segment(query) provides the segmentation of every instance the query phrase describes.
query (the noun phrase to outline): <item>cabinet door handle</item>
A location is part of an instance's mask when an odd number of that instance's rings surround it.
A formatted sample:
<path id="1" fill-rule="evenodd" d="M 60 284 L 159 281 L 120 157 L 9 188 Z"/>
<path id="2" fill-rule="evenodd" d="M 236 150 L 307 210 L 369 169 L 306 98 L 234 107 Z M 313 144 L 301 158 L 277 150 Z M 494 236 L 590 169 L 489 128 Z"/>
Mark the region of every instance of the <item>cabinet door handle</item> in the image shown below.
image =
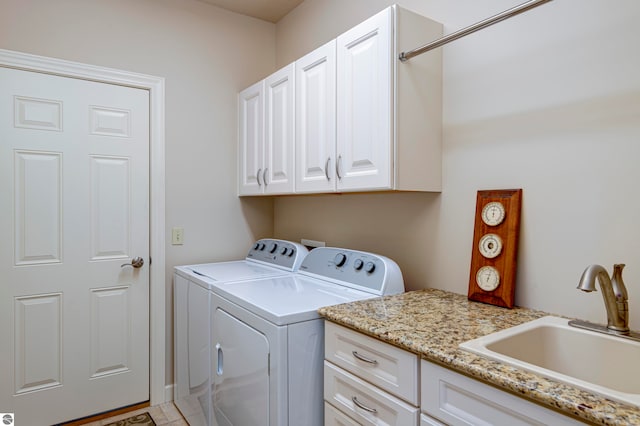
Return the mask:
<path id="1" fill-rule="evenodd" d="M 265 168 L 263 172 L 263 182 L 266 188 L 267 184 L 268 186 L 267 178 L 268 168 Z"/>
<path id="2" fill-rule="evenodd" d="M 325 174 L 328 181 L 330 181 L 329 170 L 330 157 L 328 157 L 325 164 Z"/>
<path id="3" fill-rule="evenodd" d="M 336 173 L 339 180 L 343 179 L 342 178 L 342 176 L 340 172 L 341 167 L 342 159 L 341 155 L 339 155 L 336 164 Z"/>
<path id="4" fill-rule="evenodd" d="M 353 356 L 362 361 L 373 365 L 378 364 L 377 360 L 371 359 L 361 355 L 356 351 L 352 351 Z"/>
<path id="5" fill-rule="evenodd" d="M 257 182 L 259 186 L 262 186 L 262 183 L 260 179 L 260 175 L 262 170 L 262 168 L 259 168 L 256 174 L 256 176 Z"/>
<path id="6" fill-rule="evenodd" d="M 358 407 L 368 412 L 373 413 L 377 413 L 377 410 L 374 408 L 367 407 L 367 406 L 358 401 L 357 397 L 353 395 L 352 399 L 353 403 Z"/>

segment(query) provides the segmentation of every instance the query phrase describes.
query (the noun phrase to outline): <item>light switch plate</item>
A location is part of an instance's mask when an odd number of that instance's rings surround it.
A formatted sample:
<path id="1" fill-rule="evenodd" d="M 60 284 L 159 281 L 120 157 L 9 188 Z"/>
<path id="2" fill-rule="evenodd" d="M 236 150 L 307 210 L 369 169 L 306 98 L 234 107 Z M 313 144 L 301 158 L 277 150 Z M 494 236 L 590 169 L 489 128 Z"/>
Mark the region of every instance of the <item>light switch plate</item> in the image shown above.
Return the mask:
<path id="1" fill-rule="evenodd" d="M 174 227 L 172 230 L 172 245 L 183 245 L 184 243 L 184 229 L 181 227 Z"/>

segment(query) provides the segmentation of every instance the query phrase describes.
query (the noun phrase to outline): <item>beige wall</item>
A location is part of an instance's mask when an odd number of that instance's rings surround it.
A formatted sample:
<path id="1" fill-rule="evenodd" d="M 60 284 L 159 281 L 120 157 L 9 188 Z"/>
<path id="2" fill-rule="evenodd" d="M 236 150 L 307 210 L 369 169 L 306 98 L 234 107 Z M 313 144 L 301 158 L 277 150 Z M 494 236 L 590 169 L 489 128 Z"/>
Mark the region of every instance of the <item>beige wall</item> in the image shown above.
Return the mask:
<path id="1" fill-rule="evenodd" d="M 243 257 L 254 238 L 272 235 L 272 201 L 267 199 L 240 200 L 236 195 L 236 92 L 274 70 L 275 25 L 235 14 L 192 0 L 3 0 L 0 4 L 0 48 L 59 58 L 164 77 L 166 92 L 166 218 L 167 236 L 166 259 L 167 281 L 167 383 L 173 383 L 172 330 L 172 269 L 174 265 Z M 184 246 L 170 246 L 170 229 L 175 226 L 184 227 Z"/>
<path id="2" fill-rule="evenodd" d="M 625 279 L 629 288 L 632 325 L 640 329 L 640 201 L 638 194 L 640 147 L 640 56 L 634 41 L 640 39 L 640 1 L 617 0 L 615 9 L 603 0 L 565 0 L 552 3 L 444 47 L 444 191 L 440 194 L 369 194 L 308 196 L 238 199 L 235 195 L 236 151 L 236 92 L 299 57 L 391 3 L 386 0 L 307 0 L 276 25 L 227 12 L 193 0 L 3 0 L 0 6 L 0 48 L 20 51 L 166 77 L 166 201 L 167 236 L 173 226 L 185 227 L 185 245 L 167 247 L 167 384 L 172 382 L 171 269 L 174 265 L 242 257 L 253 239 L 271 235 L 297 240 L 303 237 L 384 254 L 397 260 L 404 272 L 408 289 L 435 287 L 466 294 L 477 189 L 522 187 L 524 195 L 517 293 L 517 304 L 603 322 L 604 311 L 599 294 L 580 294 L 574 287 L 585 265 L 626 262 Z M 519 3 L 505 0 L 406 0 L 400 3 L 443 23 L 448 33 Z"/>
<path id="3" fill-rule="evenodd" d="M 523 188 L 523 205 L 516 299 L 518 305 L 605 322 L 605 311 L 600 293 L 586 294 L 574 289 L 585 266 L 598 262 L 611 270 L 613 262 L 627 263 L 624 276 L 629 290 L 632 327 L 640 329 L 640 200 L 638 186 L 640 179 L 640 53 L 636 42 L 640 37 L 640 1 L 618 0 L 615 7 L 603 0 L 566 0 L 553 2 L 443 47 L 444 91 L 443 190 L 441 194 L 394 193 L 280 197 L 275 202 L 275 235 L 294 240 L 304 237 L 325 241 L 329 244 L 383 253 L 399 262 L 409 289 L 433 287 L 467 294 L 476 194 L 478 189 Z M 282 67 L 393 2 L 385 0 L 307 0 L 276 25 L 277 65 Z M 443 23 L 447 34 L 520 3 L 512 0 L 403 0 L 401 4 Z"/>

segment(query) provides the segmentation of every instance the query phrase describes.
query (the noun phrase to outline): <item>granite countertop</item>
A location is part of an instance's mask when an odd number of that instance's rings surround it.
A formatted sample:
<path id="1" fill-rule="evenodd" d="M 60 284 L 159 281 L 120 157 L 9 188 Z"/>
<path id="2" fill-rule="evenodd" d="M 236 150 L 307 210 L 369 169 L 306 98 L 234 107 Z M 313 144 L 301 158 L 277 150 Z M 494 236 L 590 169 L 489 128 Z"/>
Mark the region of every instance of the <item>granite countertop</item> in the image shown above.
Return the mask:
<path id="1" fill-rule="evenodd" d="M 459 349 L 460 343 L 548 315 L 544 312 L 523 308 L 507 309 L 466 300 L 467 296 L 433 289 L 428 289 L 327 307 L 319 309 L 319 314 L 329 320 L 420 355 L 423 359 L 435 362 L 573 416 L 595 424 L 610 425 L 640 425 L 640 409 L 626 404 L 619 403 L 559 382 Z"/>

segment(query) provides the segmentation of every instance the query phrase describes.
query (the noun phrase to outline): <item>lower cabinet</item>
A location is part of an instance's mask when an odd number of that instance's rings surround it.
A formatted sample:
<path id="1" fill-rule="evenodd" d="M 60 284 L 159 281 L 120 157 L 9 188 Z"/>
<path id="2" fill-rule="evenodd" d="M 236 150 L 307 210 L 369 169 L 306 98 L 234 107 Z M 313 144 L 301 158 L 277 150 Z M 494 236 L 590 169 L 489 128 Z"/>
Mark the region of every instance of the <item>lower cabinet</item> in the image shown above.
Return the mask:
<path id="1" fill-rule="evenodd" d="M 442 421 L 451 426 L 502 425 L 516 426 L 521 425 L 550 425 L 559 426 L 585 424 L 571 418 L 496 388 L 422 359 L 421 364 L 421 408 L 423 412 L 423 425 L 438 425 L 442 423 L 433 423 L 432 417 Z"/>
<path id="2" fill-rule="evenodd" d="M 585 424 L 579 421 L 431 362 L 419 359 L 417 355 L 358 332 L 327 321 L 325 325 L 325 351 L 324 374 L 325 426 L 377 425 L 417 426 L 538 425 L 567 426 Z"/>
<path id="3" fill-rule="evenodd" d="M 419 419 L 419 356 L 409 352 L 327 321 L 325 328 L 324 396 L 325 404 L 325 425 L 362 425 L 417 426 Z"/>

